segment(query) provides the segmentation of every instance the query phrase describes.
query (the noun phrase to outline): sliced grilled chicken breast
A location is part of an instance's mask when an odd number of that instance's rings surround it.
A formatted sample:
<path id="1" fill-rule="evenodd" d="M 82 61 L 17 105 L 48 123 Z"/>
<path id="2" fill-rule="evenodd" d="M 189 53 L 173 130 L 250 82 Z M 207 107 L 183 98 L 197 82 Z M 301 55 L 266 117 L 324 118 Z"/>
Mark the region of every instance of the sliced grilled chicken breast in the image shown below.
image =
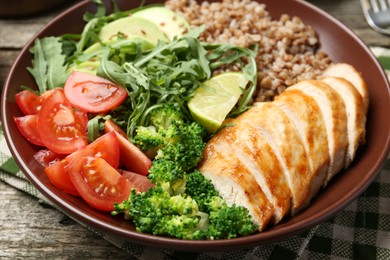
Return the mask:
<path id="1" fill-rule="evenodd" d="M 283 168 L 284 174 L 290 189 L 292 197 L 291 214 L 295 214 L 301 209 L 308 205 L 310 201 L 310 193 L 312 182 L 312 173 L 304 146 L 295 127 L 286 115 L 272 103 L 258 103 L 248 111 L 240 116 L 239 120 L 244 121 L 246 124 L 254 126 L 258 131 L 259 135 L 262 135 L 272 148 Z"/>
<path id="2" fill-rule="evenodd" d="M 230 205 L 234 204 L 246 207 L 252 216 L 255 223 L 259 225 L 259 230 L 262 231 L 267 225 L 272 217 L 274 208 L 252 175 L 247 168 L 235 155 L 229 148 L 224 140 L 224 135 L 219 135 L 214 138 L 212 138 L 206 147 L 203 155 L 203 159 L 199 165 L 199 169 L 206 177 L 210 179 L 218 192 L 226 201 Z"/>
<path id="3" fill-rule="evenodd" d="M 280 109 L 281 109 L 294 125 L 297 130 L 299 137 L 303 144 L 307 154 L 312 173 L 310 199 L 320 190 L 328 170 L 330 158 L 327 133 L 323 116 L 317 103 L 314 98 L 302 94 L 302 91 L 290 89 L 288 93 L 285 93 L 277 97 L 273 103 Z"/>
<path id="4" fill-rule="evenodd" d="M 347 115 L 348 143 L 347 147 L 347 151 L 344 162 L 344 168 L 348 167 L 354 158 L 357 149 L 360 144 L 364 143 L 365 139 L 365 132 L 366 116 L 364 111 L 363 100 L 360 94 L 350 82 L 342 78 L 334 77 L 326 77 L 320 80 L 326 83 L 336 91 L 337 91 L 342 98 L 346 107 Z"/>
<path id="5" fill-rule="evenodd" d="M 229 144 L 229 151 L 233 152 L 238 158 L 247 168 L 251 173 L 267 197 L 269 201 L 273 204 L 274 210 L 271 221 L 274 224 L 278 223 L 283 217 L 289 213 L 291 204 L 291 193 L 285 176 L 283 167 L 271 146 L 267 141 L 264 136 L 259 134 L 257 129 L 241 120 L 233 119 L 228 124 L 223 130 L 224 139 Z"/>
<path id="6" fill-rule="evenodd" d="M 336 64 L 327 69 L 322 80 L 304 80 L 290 87 L 272 102 L 258 103 L 236 118 L 225 121 L 224 126 L 207 144 L 199 168 L 202 173 L 211 180 L 222 197 L 230 204 L 235 204 L 247 207 L 261 231 L 270 223 L 276 224 L 288 213 L 294 214 L 306 206 L 321 187 L 325 187 L 331 178 L 344 167 L 348 167 L 354 158 L 358 146 L 364 142 L 366 115 L 368 104 L 368 96 L 366 86 L 359 73 L 349 64 Z"/>
<path id="7" fill-rule="evenodd" d="M 323 116 L 327 133 L 330 158 L 329 166 L 326 178 L 325 177 L 323 186 L 326 186 L 329 180 L 338 172 L 343 168 L 348 141 L 347 120 L 346 108 L 343 100 L 340 95 L 327 84 L 316 80 L 304 80 L 286 90 L 287 95 L 289 90 L 300 90 L 303 94 L 311 97 L 315 99 L 320 109 Z"/>
<path id="8" fill-rule="evenodd" d="M 338 63 L 330 66 L 324 71 L 323 76 L 326 77 L 338 77 L 343 78 L 351 83 L 356 89 L 360 94 L 363 100 L 363 104 L 365 113 L 366 113 L 368 109 L 369 101 L 368 91 L 364 80 L 361 75 L 361 73 L 357 71 L 354 67 L 348 64 L 344 63 Z"/>

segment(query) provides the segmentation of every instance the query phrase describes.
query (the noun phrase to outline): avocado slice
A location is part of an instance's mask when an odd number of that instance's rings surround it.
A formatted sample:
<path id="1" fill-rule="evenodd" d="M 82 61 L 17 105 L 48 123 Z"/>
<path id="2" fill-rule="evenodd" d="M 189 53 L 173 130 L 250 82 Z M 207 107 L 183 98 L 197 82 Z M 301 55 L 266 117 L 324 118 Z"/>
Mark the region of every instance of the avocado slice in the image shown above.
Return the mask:
<path id="1" fill-rule="evenodd" d="M 111 40 L 104 41 L 104 45 L 99 42 L 92 45 L 84 51 L 82 55 L 77 58 L 77 62 L 69 66 L 68 70 L 69 72 L 76 71 L 80 71 L 93 74 L 96 74 L 97 68 L 100 66 L 101 56 L 104 52 L 107 45 L 112 48 L 120 50 L 121 55 L 135 54 L 137 50 L 137 46 L 141 46 L 141 52 L 147 52 L 151 50 L 156 47 L 151 43 L 141 38 L 134 38 L 126 39 L 118 38 Z"/>
<path id="2" fill-rule="evenodd" d="M 165 33 L 169 40 L 172 40 L 175 36 L 179 37 L 186 33 L 190 28 L 188 21 L 184 18 L 171 10 L 165 7 L 159 6 L 155 6 L 153 7 L 149 7 L 138 11 L 132 14 L 132 17 L 138 17 L 146 19 L 150 21 L 159 26 L 161 30 Z"/>
<path id="3" fill-rule="evenodd" d="M 123 37 L 127 39 L 132 38 L 141 38 L 155 45 L 156 45 L 159 40 L 167 42 L 169 41 L 163 32 L 156 24 L 152 22 L 147 19 L 140 17 L 129 16 L 129 17 L 120 18 L 103 26 L 100 32 L 99 37 L 103 42 L 116 39 L 120 33 Z"/>

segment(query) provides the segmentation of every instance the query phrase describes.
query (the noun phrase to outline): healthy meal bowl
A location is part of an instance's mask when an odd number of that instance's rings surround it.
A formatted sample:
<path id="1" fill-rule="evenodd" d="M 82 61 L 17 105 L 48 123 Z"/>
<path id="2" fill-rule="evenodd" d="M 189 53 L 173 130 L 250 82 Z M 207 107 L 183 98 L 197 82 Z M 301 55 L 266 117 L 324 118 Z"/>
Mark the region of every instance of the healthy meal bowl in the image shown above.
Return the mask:
<path id="1" fill-rule="evenodd" d="M 305 2 L 283 0 L 202 2 L 169 0 L 164 5 L 150 6 L 160 1 L 148 1 L 140 8 L 141 1 L 117 1 L 118 6 L 96 5 L 88 1 L 81 2 L 60 15 L 34 36 L 19 55 L 6 80 L 2 96 L 1 119 L 7 142 L 16 161 L 29 180 L 46 196 L 62 210 L 80 222 L 140 244 L 185 251 L 210 251 L 242 248 L 269 243 L 300 233 L 328 219 L 348 205 L 367 188 L 386 159 L 390 148 L 390 123 L 387 112 L 390 108 L 389 82 L 376 59 L 365 44 L 345 26 L 327 14 Z"/>

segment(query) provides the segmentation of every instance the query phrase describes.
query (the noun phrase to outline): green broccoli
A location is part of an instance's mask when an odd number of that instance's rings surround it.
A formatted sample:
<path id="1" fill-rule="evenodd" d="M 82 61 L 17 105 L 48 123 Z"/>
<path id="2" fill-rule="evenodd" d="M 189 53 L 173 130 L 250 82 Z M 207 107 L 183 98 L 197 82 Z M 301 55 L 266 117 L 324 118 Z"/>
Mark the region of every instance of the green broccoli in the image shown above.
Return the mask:
<path id="1" fill-rule="evenodd" d="M 183 171 L 188 171 L 194 168 L 199 162 L 205 146 L 205 142 L 204 140 L 206 132 L 202 126 L 194 122 L 186 121 L 183 113 L 178 105 L 174 103 L 167 103 L 152 110 L 150 114 L 150 120 L 153 125 L 146 127 L 140 127 L 136 129 L 136 135 L 133 140 L 133 143 L 150 154 L 153 150 L 156 160 L 163 159 L 173 161 L 181 165 Z"/>
<path id="2" fill-rule="evenodd" d="M 248 210 L 244 207 L 234 205 L 228 206 L 224 200 L 219 195 L 211 181 L 204 176 L 200 171 L 196 170 L 194 172 L 186 176 L 186 188 L 185 193 L 196 201 L 200 210 L 210 214 L 209 220 L 210 224 L 208 228 L 208 238 L 211 239 L 234 238 L 234 237 L 248 235 L 255 232 L 258 228 L 258 226 L 254 224 L 251 216 Z"/>
<path id="3" fill-rule="evenodd" d="M 163 183 L 166 182 L 171 182 L 175 181 L 179 179 L 183 179 L 185 173 L 182 168 L 179 164 L 173 161 L 162 159 L 158 160 L 155 160 L 152 164 L 151 169 L 150 167 L 148 177 L 151 181 L 151 182 L 155 184 L 159 182 Z"/>
<path id="4" fill-rule="evenodd" d="M 178 123 L 174 121 L 163 133 L 165 138 L 165 142 L 157 152 L 156 159 L 164 159 L 174 161 L 180 164 L 184 171 L 188 171 L 196 167 L 200 160 L 202 154 L 205 147 L 205 143 L 203 139 L 205 132 L 204 128 L 195 122 L 191 123 Z"/>
<path id="5" fill-rule="evenodd" d="M 115 210 L 112 214 L 117 214 L 123 211 L 127 217 L 132 219 L 135 224 L 137 231 L 159 235 L 175 237 L 182 239 L 203 239 L 207 238 L 208 214 L 199 212 L 196 202 L 190 197 L 183 195 L 179 195 L 171 196 L 169 192 L 160 185 L 158 183 L 155 188 L 145 192 L 137 193 L 133 189 L 129 199 L 120 204 L 115 204 Z"/>
<path id="6" fill-rule="evenodd" d="M 172 123 L 173 122 L 182 122 L 186 119 L 181 109 L 177 103 L 169 102 L 155 108 L 151 111 L 150 116 L 150 120 L 152 125 L 158 129 L 167 129 Z"/>
<path id="7" fill-rule="evenodd" d="M 210 209 L 208 205 L 211 201 L 215 199 L 215 197 L 219 198 L 219 195 L 211 181 L 204 176 L 199 170 L 196 170 L 192 173 L 186 175 L 186 182 L 185 193 L 193 198 L 197 203 L 200 210 L 209 213 Z"/>
<path id="8" fill-rule="evenodd" d="M 138 127 L 136 131 L 137 133 L 136 137 L 133 139 L 133 143 L 134 143 L 143 150 L 145 151 L 157 149 L 158 149 L 159 146 L 163 144 L 164 140 L 162 135 L 158 132 L 154 126 L 151 126 L 147 127 Z M 154 152 L 156 153 L 158 151 L 157 150 Z"/>
<path id="9" fill-rule="evenodd" d="M 220 239 L 233 238 L 241 236 L 245 236 L 249 235 L 253 233 L 258 229 L 258 225 L 254 224 L 252 218 L 249 213 L 248 209 L 244 207 L 235 205 L 229 206 L 228 207 L 225 202 L 217 211 L 211 211 L 209 217 L 210 224 L 208 228 L 208 238 L 213 240 L 214 239 Z"/>
<path id="10" fill-rule="evenodd" d="M 254 224 L 251 216 L 246 208 L 234 205 L 229 207 L 224 200 L 220 197 L 211 182 L 204 177 L 198 170 L 193 173 L 186 174 L 182 180 L 186 180 L 184 185 L 186 189 L 182 192 L 175 195 L 171 192 L 168 181 L 165 184 L 157 183 L 155 188 L 147 190 L 147 192 L 137 193 L 133 190 L 129 199 L 120 204 L 115 204 L 115 210 L 112 214 L 125 213 L 125 218 L 131 218 L 135 224 L 137 231 L 159 235 L 174 237 L 182 239 L 215 239 L 232 238 L 252 234 L 257 230 L 258 226 Z M 203 205 L 203 211 L 199 206 Z M 208 189 L 202 191 L 202 188 Z"/>
<path id="11" fill-rule="evenodd" d="M 180 165 L 176 162 L 168 160 L 162 159 L 154 160 L 151 167 L 149 171 L 148 177 L 152 183 L 156 184 L 159 183 L 162 185 L 173 194 L 182 194 L 185 189 L 185 183 L 186 181 L 184 177 L 185 173 Z"/>

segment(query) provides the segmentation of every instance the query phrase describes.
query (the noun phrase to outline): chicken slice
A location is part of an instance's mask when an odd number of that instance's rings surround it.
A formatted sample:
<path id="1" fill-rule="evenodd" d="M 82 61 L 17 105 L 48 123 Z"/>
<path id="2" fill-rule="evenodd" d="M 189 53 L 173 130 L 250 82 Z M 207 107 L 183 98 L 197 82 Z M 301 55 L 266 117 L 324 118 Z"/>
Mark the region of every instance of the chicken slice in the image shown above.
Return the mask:
<path id="1" fill-rule="evenodd" d="M 338 63 L 330 66 L 324 71 L 323 76 L 326 77 L 338 77 L 343 78 L 351 83 L 356 89 L 360 94 L 363 100 L 364 112 L 366 113 L 368 109 L 369 103 L 369 99 L 367 87 L 364 80 L 361 75 L 361 73 L 357 71 L 354 67 L 348 64 L 344 63 Z"/>
<path id="2" fill-rule="evenodd" d="M 281 109 L 294 125 L 298 133 L 307 154 L 313 177 L 311 181 L 311 188 L 310 197 L 312 198 L 320 189 L 326 176 L 328 170 L 330 157 L 328 145 L 328 139 L 324 120 L 319 107 L 315 100 L 309 96 L 303 95 L 300 90 L 291 90 L 287 93 L 283 94 L 277 97 L 273 103 L 280 109 Z"/>
<path id="3" fill-rule="evenodd" d="M 223 130 L 224 138 L 229 146 L 229 151 L 232 151 L 247 168 L 251 173 L 261 188 L 268 199 L 274 205 L 274 212 L 271 220 L 272 224 L 277 224 L 283 217 L 289 213 L 291 202 L 291 192 L 284 174 L 282 166 L 270 145 L 263 136 L 259 134 L 256 128 L 237 119 L 232 119 Z"/>
<path id="4" fill-rule="evenodd" d="M 323 116 L 326 128 L 328 140 L 328 144 L 330 156 L 330 162 L 326 178 L 324 180 L 323 186 L 325 187 L 331 178 L 343 168 L 344 164 L 344 160 L 347 148 L 348 142 L 347 117 L 345 105 L 343 100 L 340 95 L 327 84 L 323 82 L 315 80 L 306 80 L 292 86 L 285 91 L 287 95 L 289 90 L 300 90 L 303 94 L 311 97 L 315 99 L 320 109 Z"/>
<path id="5" fill-rule="evenodd" d="M 223 139 L 223 135 L 217 134 L 219 135 L 211 139 L 206 146 L 202 160 L 198 168 L 205 176 L 205 177 L 210 179 L 222 198 L 224 198 L 229 205 L 235 204 L 237 205 L 246 207 L 252 216 L 255 224 L 259 224 L 259 231 L 264 230 L 269 222 L 273 214 L 274 207 L 267 198 L 253 176 L 237 157 L 231 151 Z"/>
<path id="6" fill-rule="evenodd" d="M 254 126 L 265 139 L 272 148 L 283 168 L 283 171 L 292 194 L 292 199 L 291 214 L 293 215 L 310 203 L 310 193 L 312 182 L 312 174 L 306 152 L 295 127 L 284 113 L 271 103 L 259 103 L 245 113 L 241 115 L 238 119 L 250 125 Z"/>
<path id="7" fill-rule="evenodd" d="M 365 142 L 365 131 L 366 117 L 364 109 L 362 97 L 359 93 L 353 86 L 350 82 L 342 78 L 332 77 L 326 77 L 320 80 L 326 83 L 339 93 L 343 100 L 346 107 L 347 115 L 348 143 L 347 147 L 347 151 L 344 162 L 344 168 L 347 168 L 355 157 L 356 151 L 359 145 Z"/>

